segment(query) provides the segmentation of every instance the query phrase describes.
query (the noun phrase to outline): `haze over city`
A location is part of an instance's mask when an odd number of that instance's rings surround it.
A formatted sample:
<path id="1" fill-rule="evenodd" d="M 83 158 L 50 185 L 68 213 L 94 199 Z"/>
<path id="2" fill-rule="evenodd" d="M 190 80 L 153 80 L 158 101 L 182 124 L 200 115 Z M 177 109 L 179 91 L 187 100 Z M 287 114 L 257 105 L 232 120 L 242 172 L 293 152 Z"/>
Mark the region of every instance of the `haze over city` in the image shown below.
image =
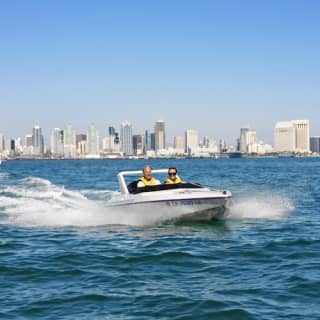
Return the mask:
<path id="1" fill-rule="evenodd" d="M 248 126 L 257 132 L 259 138 L 268 143 L 273 142 L 273 129 L 277 121 L 296 119 L 310 119 L 310 135 L 320 135 L 319 80 L 319 15 L 320 3 L 316 1 L 163 1 L 159 2 L 141 1 L 2 1 L 0 7 L 0 132 L 10 137 L 24 137 L 36 123 L 42 126 L 47 143 L 53 128 L 71 123 L 78 132 L 84 132 L 89 123 L 95 123 L 102 135 L 109 126 L 119 126 L 122 121 L 127 119 L 132 123 L 134 132 L 142 132 L 146 129 L 151 129 L 156 120 L 163 119 L 167 125 L 168 142 L 176 135 L 183 135 L 186 128 L 196 129 L 201 134 L 218 139 L 223 138 L 232 144 L 239 136 L 239 128 Z"/>

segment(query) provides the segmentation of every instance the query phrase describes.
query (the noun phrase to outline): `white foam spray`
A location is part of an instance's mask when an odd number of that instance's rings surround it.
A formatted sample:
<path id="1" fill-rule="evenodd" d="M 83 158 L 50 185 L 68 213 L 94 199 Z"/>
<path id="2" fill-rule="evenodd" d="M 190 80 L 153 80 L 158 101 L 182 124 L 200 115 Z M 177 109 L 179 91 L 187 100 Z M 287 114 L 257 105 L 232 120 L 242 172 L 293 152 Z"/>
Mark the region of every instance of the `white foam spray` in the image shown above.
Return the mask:
<path id="1" fill-rule="evenodd" d="M 119 193 L 111 191 L 88 190 L 72 191 L 53 184 L 47 180 L 39 178 L 30 177 L 19 181 L 16 185 L 6 187 L 0 190 L 0 206 L 1 218 L 0 223 L 4 223 L 31 227 L 35 226 L 60 227 L 72 226 L 85 227 L 115 224 L 116 225 L 127 225 L 136 226 L 155 225 L 170 220 L 178 218 L 186 212 L 181 212 L 182 207 L 174 209 L 161 204 L 156 210 L 149 210 L 146 207 L 142 208 L 137 207 L 130 209 L 123 207 L 114 208 L 109 206 L 111 198 L 119 195 Z M 248 218 L 257 219 L 280 219 L 286 216 L 293 208 L 289 200 L 281 197 L 269 195 L 267 196 L 253 196 L 247 199 L 235 199 L 227 215 L 227 219 L 244 219 Z"/>
<path id="2" fill-rule="evenodd" d="M 266 219 L 273 220 L 282 219 L 288 216 L 289 213 L 295 209 L 291 201 L 287 198 L 281 196 L 275 195 L 268 193 L 262 194 L 254 194 L 247 198 L 238 198 L 234 199 L 229 208 L 226 218 L 229 219 Z"/>

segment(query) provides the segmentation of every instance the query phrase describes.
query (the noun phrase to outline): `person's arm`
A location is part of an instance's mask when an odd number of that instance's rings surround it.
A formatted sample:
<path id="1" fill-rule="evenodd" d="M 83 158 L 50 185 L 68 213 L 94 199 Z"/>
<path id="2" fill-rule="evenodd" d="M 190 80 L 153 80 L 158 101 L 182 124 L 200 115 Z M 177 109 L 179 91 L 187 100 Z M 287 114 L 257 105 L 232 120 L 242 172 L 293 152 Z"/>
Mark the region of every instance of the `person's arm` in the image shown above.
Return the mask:
<path id="1" fill-rule="evenodd" d="M 145 187 L 144 183 L 141 181 L 140 180 L 137 184 L 137 186 L 138 188 Z"/>

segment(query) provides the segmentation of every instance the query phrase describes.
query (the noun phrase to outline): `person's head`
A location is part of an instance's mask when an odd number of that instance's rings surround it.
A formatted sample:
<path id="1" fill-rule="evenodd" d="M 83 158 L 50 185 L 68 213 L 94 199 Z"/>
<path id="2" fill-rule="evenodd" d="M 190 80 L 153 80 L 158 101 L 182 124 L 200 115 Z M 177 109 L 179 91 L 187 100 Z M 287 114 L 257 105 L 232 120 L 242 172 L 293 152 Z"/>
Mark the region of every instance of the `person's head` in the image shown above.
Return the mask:
<path id="1" fill-rule="evenodd" d="M 177 168 L 173 167 L 169 167 L 168 171 L 169 179 L 173 180 L 174 181 L 176 180 L 177 176 Z"/>
<path id="2" fill-rule="evenodd" d="M 145 179 L 147 180 L 151 180 L 152 178 L 152 170 L 150 166 L 151 165 L 145 165 L 143 168 L 142 172 Z"/>

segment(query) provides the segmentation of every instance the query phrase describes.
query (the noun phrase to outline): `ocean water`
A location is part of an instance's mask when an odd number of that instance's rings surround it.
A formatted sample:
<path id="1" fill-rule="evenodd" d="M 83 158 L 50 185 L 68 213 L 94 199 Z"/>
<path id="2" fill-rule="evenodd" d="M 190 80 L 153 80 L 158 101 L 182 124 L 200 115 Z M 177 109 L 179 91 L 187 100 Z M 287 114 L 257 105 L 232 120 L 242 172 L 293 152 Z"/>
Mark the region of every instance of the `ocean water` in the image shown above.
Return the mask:
<path id="1" fill-rule="evenodd" d="M 320 158 L 271 158 L 264 159 L 105 160 L 53 161 L 7 161 L 0 166 L 0 319 L 259 319 L 320 319 Z M 176 165 L 183 179 L 222 189 L 230 190 L 233 194 L 233 200 L 225 218 L 207 223 L 177 223 L 165 221 L 161 214 L 155 217 L 152 212 L 113 212 L 105 206 L 118 191 L 116 175 L 120 170 L 137 170 L 149 162 L 154 169 Z"/>

